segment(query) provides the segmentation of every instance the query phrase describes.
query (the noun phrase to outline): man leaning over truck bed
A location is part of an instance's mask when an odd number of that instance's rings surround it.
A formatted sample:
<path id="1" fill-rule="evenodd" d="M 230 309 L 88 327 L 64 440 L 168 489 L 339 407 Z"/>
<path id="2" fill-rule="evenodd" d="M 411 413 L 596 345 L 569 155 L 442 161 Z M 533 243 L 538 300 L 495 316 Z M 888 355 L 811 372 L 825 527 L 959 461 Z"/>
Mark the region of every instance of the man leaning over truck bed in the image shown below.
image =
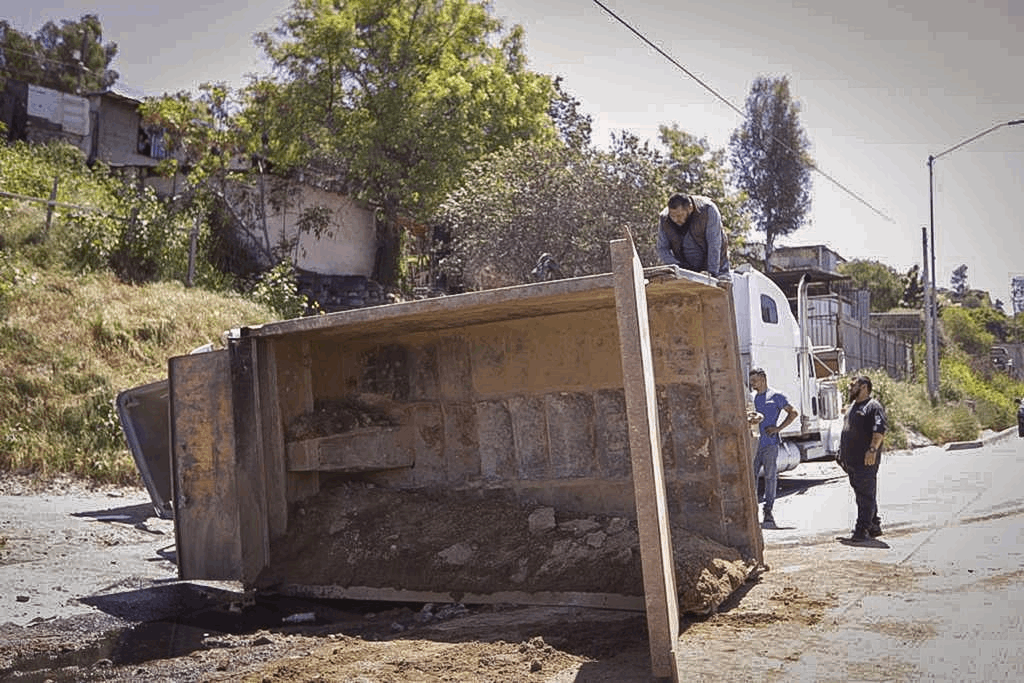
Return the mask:
<path id="1" fill-rule="evenodd" d="M 711 199 L 696 195 L 673 194 L 669 199 L 667 207 L 660 212 L 656 248 L 659 257 L 664 264 L 673 265 L 696 272 L 706 271 L 716 278 L 728 278 L 730 271 L 726 236 L 722 226 L 719 209 Z"/>

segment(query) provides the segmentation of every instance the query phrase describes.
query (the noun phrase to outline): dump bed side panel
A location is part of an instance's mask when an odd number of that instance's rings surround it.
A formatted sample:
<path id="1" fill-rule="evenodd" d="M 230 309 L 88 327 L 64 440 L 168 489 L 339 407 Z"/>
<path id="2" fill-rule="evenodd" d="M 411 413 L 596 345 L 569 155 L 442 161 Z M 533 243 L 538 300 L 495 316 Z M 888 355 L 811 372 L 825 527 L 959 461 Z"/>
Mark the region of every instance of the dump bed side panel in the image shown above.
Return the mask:
<path id="1" fill-rule="evenodd" d="M 239 579 L 242 575 L 238 496 L 235 472 L 235 457 L 230 365 L 227 350 L 172 358 L 169 363 L 172 465 L 173 470 L 175 526 L 179 575 L 181 579 Z"/>

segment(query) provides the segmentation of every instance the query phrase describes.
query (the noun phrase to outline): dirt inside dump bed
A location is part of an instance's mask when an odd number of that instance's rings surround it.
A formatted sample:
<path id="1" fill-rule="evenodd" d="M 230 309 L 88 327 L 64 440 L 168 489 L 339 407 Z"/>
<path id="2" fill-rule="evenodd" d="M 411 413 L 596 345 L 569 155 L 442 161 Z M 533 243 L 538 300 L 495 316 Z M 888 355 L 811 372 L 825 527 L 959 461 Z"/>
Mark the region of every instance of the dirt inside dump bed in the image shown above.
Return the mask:
<path id="1" fill-rule="evenodd" d="M 361 482 L 346 481 L 332 486 L 292 507 L 287 534 L 271 543 L 271 563 L 256 583 L 263 588 L 283 583 L 306 586 L 366 587 L 459 593 L 491 593 L 500 591 L 601 593 L 636 596 L 644 594 L 636 520 L 618 517 L 581 515 L 516 501 L 506 491 L 490 490 L 428 492 L 390 489 Z M 707 613 L 719 605 L 746 579 L 754 564 L 735 550 L 677 527 L 672 530 L 679 604 L 682 612 Z"/>

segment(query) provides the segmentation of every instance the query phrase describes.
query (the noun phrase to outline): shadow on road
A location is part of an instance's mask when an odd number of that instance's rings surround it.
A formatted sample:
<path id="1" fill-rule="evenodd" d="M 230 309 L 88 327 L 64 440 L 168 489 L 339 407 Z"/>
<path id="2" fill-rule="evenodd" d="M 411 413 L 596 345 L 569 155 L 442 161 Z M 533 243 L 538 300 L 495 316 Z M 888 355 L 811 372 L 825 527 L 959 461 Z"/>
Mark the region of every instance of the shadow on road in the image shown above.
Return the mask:
<path id="1" fill-rule="evenodd" d="M 97 521 L 110 522 L 116 522 L 133 525 L 143 524 L 148 519 L 155 516 L 153 505 L 148 503 L 111 508 L 101 510 L 71 513 L 71 516 L 81 518 L 91 518 Z"/>
<path id="2" fill-rule="evenodd" d="M 859 541 L 855 541 L 848 537 L 837 537 L 836 540 L 838 540 L 841 544 L 854 547 L 882 549 L 889 549 L 891 546 L 884 542 L 876 538 Z"/>
<path id="3" fill-rule="evenodd" d="M 846 481 L 846 475 L 837 475 L 839 476 L 819 477 L 803 477 L 799 478 L 793 477 L 780 477 L 778 481 L 777 497 L 782 497 L 790 495 L 802 495 L 814 487 L 838 481 Z"/>

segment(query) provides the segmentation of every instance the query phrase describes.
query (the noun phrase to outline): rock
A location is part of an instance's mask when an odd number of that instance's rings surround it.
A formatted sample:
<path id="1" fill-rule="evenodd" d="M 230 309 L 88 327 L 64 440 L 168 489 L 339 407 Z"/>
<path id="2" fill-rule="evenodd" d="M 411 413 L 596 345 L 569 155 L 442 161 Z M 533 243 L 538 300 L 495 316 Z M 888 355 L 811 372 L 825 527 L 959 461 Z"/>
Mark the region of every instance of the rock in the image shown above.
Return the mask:
<path id="1" fill-rule="evenodd" d="M 602 525 L 592 518 L 576 519 L 564 522 L 558 525 L 558 528 L 563 531 L 569 531 L 578 536 L 581 536 L 600 528 Z"/>
<path id="2" fill-rule="evenodd" d="M 474 553 L 472 547 L 465 543 L 459 542 L 437 553 L 440 558 L 450 565 L 464 565 L 471 559 Z"/>
<path id="3" fill-rule="evenodd" d="M 545 532 L 555 528 L 556 524 L 554 508 L 548 507 L 543 507 L 536 510 L 529 515 L 528 521 L 529 530 L 531 534 L 537 534 Z"/>

